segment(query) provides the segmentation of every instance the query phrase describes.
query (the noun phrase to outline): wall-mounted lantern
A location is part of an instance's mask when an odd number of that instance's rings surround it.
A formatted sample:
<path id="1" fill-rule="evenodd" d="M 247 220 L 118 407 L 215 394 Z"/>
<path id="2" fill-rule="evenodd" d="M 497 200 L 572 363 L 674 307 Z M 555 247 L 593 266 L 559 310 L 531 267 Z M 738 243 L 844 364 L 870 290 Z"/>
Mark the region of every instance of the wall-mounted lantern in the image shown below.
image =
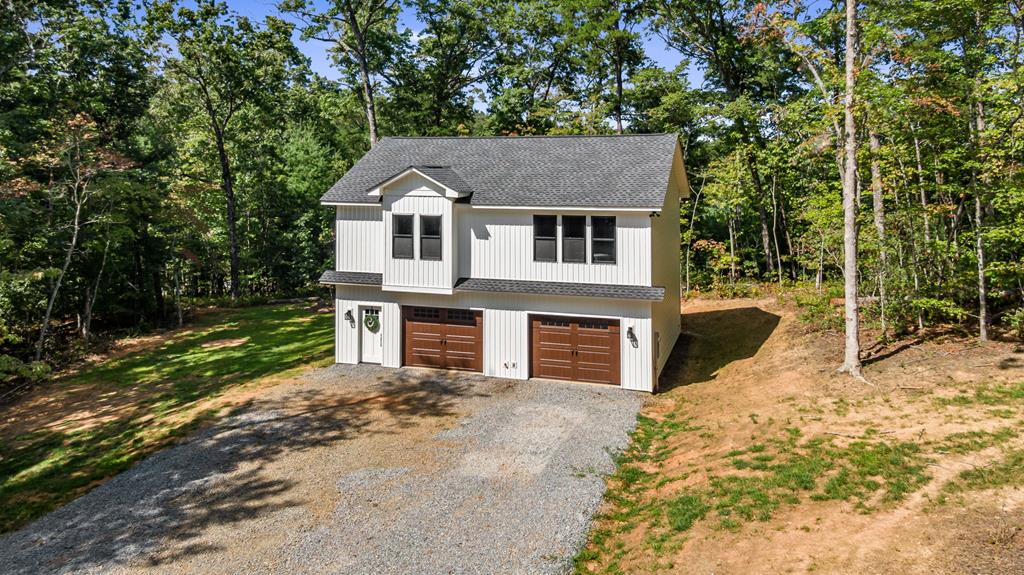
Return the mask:
<path id="1" fill-rule="evenodd" d="M 354 327 L 355 320 L 351 309 L 347 309 L 344 314 L 344 317 L 346 321 L 347 321 Z"/>
<path id="2" fill-rule="evenodd" d="M 635 334 L 633 326 L 629 326 L 627 329 L 627 337 L 631 343 L 632 347 L 638 348 L 638 340 Z"/>

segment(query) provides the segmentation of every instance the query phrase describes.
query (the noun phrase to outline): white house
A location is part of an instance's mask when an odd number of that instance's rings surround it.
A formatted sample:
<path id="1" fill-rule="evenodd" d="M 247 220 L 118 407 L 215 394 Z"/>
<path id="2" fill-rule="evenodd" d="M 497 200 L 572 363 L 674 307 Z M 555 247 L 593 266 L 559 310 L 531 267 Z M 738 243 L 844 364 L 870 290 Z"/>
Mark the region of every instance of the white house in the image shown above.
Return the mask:
<path id="1" fill-rule="evenodd" d="M 680 333 L 679 201 L 690 194 L 676 134 L 651 135 L 505 137 L 387 138 L 379 142 L 322 197 L 321 203 L 336 209 L 336 264 L 319 282 L 335 286 L 337 363 L 378 363 L 388 367 L 413 366 L 476 371 L 513 379 L 546 378 L 610 384 L 651 392 Z"/>

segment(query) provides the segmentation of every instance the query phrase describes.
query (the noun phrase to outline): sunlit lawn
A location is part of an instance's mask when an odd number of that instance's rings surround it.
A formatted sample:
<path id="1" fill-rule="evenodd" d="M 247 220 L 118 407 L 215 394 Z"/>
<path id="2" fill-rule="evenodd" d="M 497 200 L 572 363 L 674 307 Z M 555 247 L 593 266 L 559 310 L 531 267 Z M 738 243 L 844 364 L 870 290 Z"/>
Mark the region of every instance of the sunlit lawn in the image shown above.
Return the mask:
<path id="1" fill-rule="evenodd" d="M 101 482 L 225 411 L 226 393 L 263 378 L 283 375 L 302 366 L 327 363 L 333 345 L 332 314 L 315 314 L 299 305 L 284 305 L 232 310 L 205 316 L 191 329 L 173 336 L 161 346 L 106 361 L 50 384 L 43 393 L 52 394 L 58 402 L 73 393 L 75 422 L 61 421 L 60 407 L 47 427 L 15 436 L 8 430 L 0 429 L 0 532 L 13 530 L 80 495 Z M 95 421 L 78 419 L 94 411 Z M 3 410 L 20 409 L 18 403 Z"/>

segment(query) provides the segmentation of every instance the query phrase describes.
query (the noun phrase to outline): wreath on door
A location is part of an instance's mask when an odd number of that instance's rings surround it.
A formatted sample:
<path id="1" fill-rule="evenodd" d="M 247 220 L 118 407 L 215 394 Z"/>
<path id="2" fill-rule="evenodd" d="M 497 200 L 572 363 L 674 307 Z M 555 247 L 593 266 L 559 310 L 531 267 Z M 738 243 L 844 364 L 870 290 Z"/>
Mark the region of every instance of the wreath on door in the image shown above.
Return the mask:
<path id="1" fill-rule="evenodd" d="M 375 314 L 366 314 L 364 317 L 364 324 L 368 330 L 372 333 L 376 333 L 380 327 L 380 323 L 379 316 Z"/>

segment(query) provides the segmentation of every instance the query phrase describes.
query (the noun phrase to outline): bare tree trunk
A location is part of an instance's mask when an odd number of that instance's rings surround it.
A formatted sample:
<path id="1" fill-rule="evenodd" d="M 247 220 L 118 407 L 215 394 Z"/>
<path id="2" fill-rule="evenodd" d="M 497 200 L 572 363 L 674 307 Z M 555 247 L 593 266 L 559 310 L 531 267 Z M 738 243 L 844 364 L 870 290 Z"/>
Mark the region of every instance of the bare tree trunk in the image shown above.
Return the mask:
<path id="1" fill-rule="evenodd" d="M 783 267 L 782 265 L 777 232 L 778 224 L 778 204 L 776 196 L 776 176 L 773 172 L 771 190 L 772 208 L 772 232 L 777 264 L 778 281 L 780 285 L 783 283 Z"/>
<path id="2" fill-rule="evenodd" d="M 222 130 L 215 128 L 216 144 L 220 163 L 222 179 L 222 187 L 225 197 L 227 206 L 227 222 L 229 235 L 230 253 L 230 294 L 232 299 L 237 299 L 240 295 L 239 272 L 239 251 L 237 238 L 236 205 L 233 189 L 233 181 L 230 163 Z"/>
<path id="3" fill-rule="evenodd" d="M 180 299 L 181 295 L 180 284 L 180 263 L 177 257 L 175 258 L 174 277 L 174 299 L 177 322 L 177 327 L 181 328 L 183 325 L 183 313 Z"/>
<path id="4" fill-rule="evenodd" d="M 869 128 L 869 147 L 871 154 L 871 184 L 873 203 L 873 217 L 879 244 L 879 267 L 878 272 L 879 294 L 882 336 L 886 337 L 887 332 L 886 313 L 887 302 L 886 291 L 887 258 L 888 252 L 886 242 L 885 213 L 881 172 L 879 157 L 880 153 L 880 139 L 874 128 Z"/>
<path id="5" fill-rule="evenodd" d="M 692 234 L 695 222 L 695 216 L 700 196 L 703 190 L 703 179 L 701 187 L 697 192 L 695 196 L 688 228 L 685 255 L 685 296 L 688 297 L 690 290 L 690 261 L 691 247 L 693 236 Z"/>
<path id="6" fill-rule="evenodd" d="M 104 247 L 99 269 L 91 293 L 87 291 L 86 304 L 83 322 L 81 328 L 81 337 L 88 342 L 91 336 L 91 323 L 94 305 L 99 293 L 100 284 L 106 261 L 110 243 L 109 234 Z"/>
<path id="7" fill-rule="evenodd" d="M 979 324 L 979 340 L 988 342 L 988 329 L 987 286 L 985 274 L 986 269 L 983 220 L 984 216 L 984 204 L 983 195 L 985 191 L 977 184 L 978 177 L 977 168 L 971 168 L 971 182 L 975 199 L 975 245 L 977 261 L 977 283 L 979 306 L 978 320 Z M 976 103 L 975 136 L 976 148 L 982 148 L 982 135 L 985 129 L 985 117 L 984 104 L 980 101 Z M 983 181 L 983 185 L 987 185 L 987 182 Z"/>
<path id="8" fill-rule="evenodd" d="M 44 317 L 40 327 L 39 337 L 36 345 L 34 358 L 36 362 L 41 359 L 43 348 L 55 302 L 58 296 L 61 285 L 73 258 L 74 253 L 77 247 L 77 242 L 81 227 L 81 213 L 83 202 L 78 195 L 80 191 L 75 190 L 75 210 L 72 225 L 72 236 L 69 242 L 62 267 L 51 291 Z"/>
<path id="9" fill-rule="evenodd" d="M 917 174 L 920 202 L 923 212 L 923 225 L 925 242 L 930 245 L 931 240 L 930 219 L 928 212 L 928 201 L 927 194 L 923 179 L 923 166 L 921 158 L 920 143 L 918 138 L 915 133 L 913 137 L 917 170 Z"/>
<path id="10" fill-rule="evenodd" d="M 735 249 L 735 218 L 731 213 L 728 222 L 728 228 L 730 248 L 730 271 L 729 275 L 730 279 L 730 285 L 734 284 L 737 276 Z"/>
<path id="11" fill-rule="evenodd" d="M 818 266 L 815 282 L 816 290 L 820 292 L 822 287 L 824 274 L 825 250 L 826 239 L 823 233 L 819 249 Z"/>
<path id="12" fill-rule="evenodd" d="M 858 48 L 858 39 L 856 13 L 858 1 L 847 0 L 846 5 L 845 89 L 844 100 L 845 134 L 845 170 L 843 184 L 844 237 L 845 344 L 844 361 L 839 371 L 851 373 L 854 377 L 861 377 L 861 368 L 859 339 L 858 290 L 858 266 L 857 189 L 857 147 L 854 99 L 856 76 L 856 55 Z"/>

